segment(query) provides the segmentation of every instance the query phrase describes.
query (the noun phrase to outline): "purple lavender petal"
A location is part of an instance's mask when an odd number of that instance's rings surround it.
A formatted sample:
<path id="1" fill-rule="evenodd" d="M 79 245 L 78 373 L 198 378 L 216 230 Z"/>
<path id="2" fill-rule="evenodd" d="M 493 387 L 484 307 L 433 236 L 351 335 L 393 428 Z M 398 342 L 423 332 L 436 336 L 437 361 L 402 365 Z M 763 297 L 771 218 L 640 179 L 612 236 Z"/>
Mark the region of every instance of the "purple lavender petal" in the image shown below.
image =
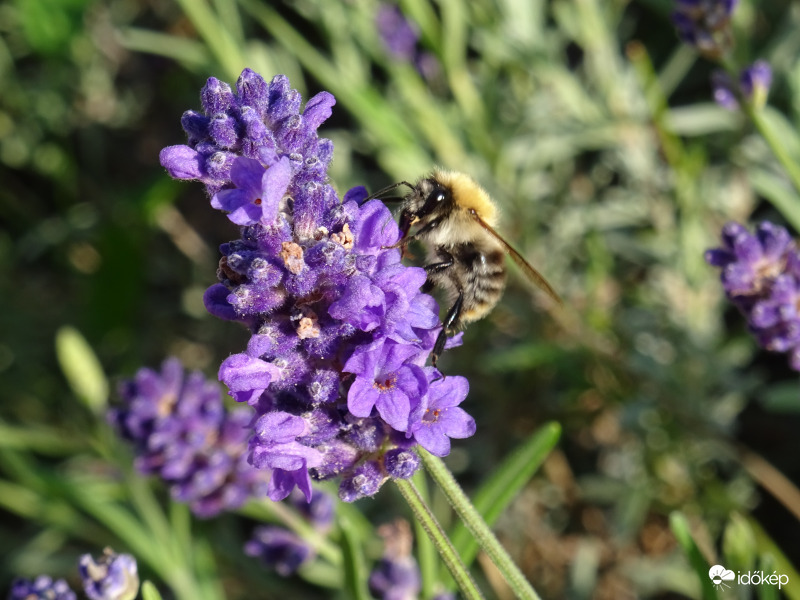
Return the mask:
<path id="1" fill-rule="evenodd" d="M 335 105 L 336 101 L 333 95 L 324 91 L 317 94 L 308 101 L 304 109 L 303 117 L 308 127 L 316 130 L 319 126 L 331 116 L 332 112 L 332 107 Z"/>
<path id="2" fill-rule="evenodd" d="M 125 554 L 116 554 L 109 550 L 96 562 L 88 553 L 80 557 L 79 568 L 85 593 L 90 600 L 134 600 L 138 594 L 139 586 L 139 580 L 136 560 L 132 556 Z"/>
<path id="3" fill-rule="evenodd" d="M 219 371 L 219 379 L 230 389 L 229 394 L 239 402 L 254 402 L 269 385 L 273 378 L 279 375 L 279 371 L 271 364 L 243 353 L 230 356 L 221 364 Z"/>
<path id="4" fill-rule="evenodd" d="M 182 145 L 176 145 L 167 147 L 161 150 L 159 156 L 160 163 L 174 179 L 190 180 L 201 179 L 205 176 L 205 171 L 204 167 L 205 159 L 196 151 L 188 146 Z"/>

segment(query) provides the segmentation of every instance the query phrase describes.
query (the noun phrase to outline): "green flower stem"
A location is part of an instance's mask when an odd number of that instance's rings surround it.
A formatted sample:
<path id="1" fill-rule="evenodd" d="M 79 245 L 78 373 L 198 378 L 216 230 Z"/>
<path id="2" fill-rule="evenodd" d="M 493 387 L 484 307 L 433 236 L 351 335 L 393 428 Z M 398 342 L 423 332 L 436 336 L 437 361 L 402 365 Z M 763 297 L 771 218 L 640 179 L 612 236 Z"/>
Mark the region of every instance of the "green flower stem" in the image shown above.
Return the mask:
<path id="1" fill-rule="evenodd" d="M 290 508 L 281 502 L 274 502 L 266 498 L 258 500 L 251 501 L 237 511 L 248 517 L 267 522 L 277 522 L 287 527 L 307 543 L 321 556 L 334 565 L 338 566 L 342 565 L 342 556 L 340 550 L 323 535 L 316 531 L 314 527 Z"/>
<path id="2" fill-rule="evenodd" d="M 415 527 L 417 554 L 422 582 L 421 598 L 428 600 L 434 596 L 438 572 L 441 565 L 438 559 L 438 554 L 435 547 L 431 541 L 424 533 L 424 529 L 421 523 L 417 520 Z M 424 470 L 419 469 L 412 480 L 426 505 L 430 503 L 427 480 Z"/>
<path id="3" fill-rule="evenodd" d="M 755 106 L 741 95 L 737 89 L 736 93 L 738 102 L 769 147 L 786 172 L 796 190 L 800 193 L 800 165 L 790 155 L 785 146 L 764 116 L 764 112 L 760 106 Z M 728 56 L 722 60 L 721 64 L 727 72 L 732 81 L 739 81 L 739 66 Z"/>
<path id="4" fill-rule="evenodd" d="M 440 487 L 462 521 L 473 535 L 479 544 L 499 570 L 513 591 L 516 598 L 523 600 L 540 600 L 540 598 L 515 564 L 467 497 L 443 462 L 426 451 L 420 449 L 419 453 L 428 472 Z"/>
<path id="5" fill-rule="evenodd" d="M 785 146 L 780 141 L 772 128 L 764 117 L 762 111 L 753 107 L 749 103 L 744 103 L 745 110 L 752 122 L 785 170 L 796 190 L 800 193 L 800 165 L 789 154 Z"/>
<path id="6" fill-rule="evenodd" d="M 395 482 L 404 498 L 413 512 L 416 519 L 423 527 L 450 571 L 465 598 L 470 599 L 483 599 L 482 594 L 436 519 L 411 481 L 397 479 Z"/>

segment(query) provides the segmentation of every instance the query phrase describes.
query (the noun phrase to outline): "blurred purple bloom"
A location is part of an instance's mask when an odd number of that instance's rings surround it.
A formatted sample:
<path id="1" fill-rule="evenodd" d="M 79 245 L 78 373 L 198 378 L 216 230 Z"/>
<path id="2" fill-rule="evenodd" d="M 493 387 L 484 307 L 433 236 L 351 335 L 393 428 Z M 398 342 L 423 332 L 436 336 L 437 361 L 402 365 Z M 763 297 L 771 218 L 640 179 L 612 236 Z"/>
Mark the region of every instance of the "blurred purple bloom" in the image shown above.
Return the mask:
<path id="1" fill-rule="evenodd" d="M 423 79 L 432 84 L 440 83 L 442 71 L 441 65 L 435 55 L 420 48 L 419 43 L 420 35 L 417 25 L 405 17 L 399 6 L 392 4 L 381 4 L 375 16 L 375 26 L 385 49 L 388 54 L 397 60 L 412 64 Z"/>
<path id="2" fill-rule="evenodd" d="M 272 567 L 280 575 L 286 577 L 296 572 L 299 567 L 306 562 L 313 558 L 314 553 L 311 547 L 295 534 L 290 531 L 278 526 L 262 526 L 255 529 L 252 537 L 245 545 L 245 555 L 261 559 L 267 566 Z"/>
<path id="3" fill-rule="evenodd" d="M 750 234 L 741 224 L 730 222 L 722 230 L 722 247 L 708 250 L 705 256 L 707 263 L 722 269 L 721 279 L 726 295 L 740 310 L 747 320 L 750 329 L 761 346 L 769 350 L 790 353 L 790 362 L 793 369 L 800 371 L 800 274 L 800 255 L 795 243 L 785 229 L 768 222 L 762 222 L 756 229 L 755 235 Z"/>
<path id="4" fill-rule="evenodd" d="M 136 560 L 132 556 L 125 554 L 116 554 L 107 548 L 96 563 L 90 554 L 82 555 L 79 562 L 79 569 L 86 595 L 91 600 L 133 600 L 137 596 L 139 588 L 139 580 Z"/>
<path id="5" fill-rule="evenodd" d="M 342 203 L 327 178 L 327 167 L 332 157 L 332 143 L 317 136 L 317 127 L 330 116 L 335 99 L 325 91 L 315 95 L 301 112 L 301 98 L 282 75 L 268 83 L 252 70 L 243 71 L 235 90 L 211 77 L 201 95 L 204 114 L 188 111 L 182 121 L 189 145 L 164 149 L 161 162 L 175 178 L 195 178 L 205 183 L 215 208 L 223 209 L 234 223 L 241 225 L 240 238 L 222 245 L 217 282 L 203 297 L 209 312 L 221 318 L 242 322 L 252 333 L 246 350 L 225 359 L 218 373 L 236 401 L 249 403 L 256 411 L 249 448 L 249 463 L 272 473 L 267 494 L 274 500 L 284 499 L 296 488 L 311 500 L 311 479 L 341 478 L 340 497 L 349 501 L 374 494 L 389 477 L 409 477 L 420 463 L 406 452 L 413 443 L 408 432 L 420 424 L 429 401 L 426 393 L 439 372 L 424 367 L 441 325 L 435 300 L 420 291 L 427 278 L 423 269 L 402 266 L 399 250 L 390 248 L 401 234 L 387 207 L 378 200 L 363 203 L 368 193 L 361 187 L 348 191 Z M 459 433 L 453 425 L 460 413 L 455 411 L 435 430 Z"/>
<path id="6" fill-rule="evenodd" d="M 75 592 L 71 590 L 65 580 L 61 579 L 54 581 L 48 576 L 42 575 L 31 581 L 27 579 L 18 578 L 13 581 L 8 596 L 8 600 L 76 600 L 76 596 Z"/>
<path id="7" fill-rule="evenodd" d="M 374 566 L 368 581 L 371 594 L 380 600 L 417 600 L 421 587 L 421 580 L 418 566 L 411 552 L 413 541 L 409 523 L 401 519 L 394 522 L 380 526 L 377 531 L 384 541 L 384 556 Z"/>
<path id="8" fill-rule="evenodd" d="M 722 107 L 731 110 L 736 110 L 740 108 L 739 100 L 740 96 L 747 102 L 756 107 L 764 106 L 772 80 L 772 73 L 770 65 L 766 61 L 760 60 L 745 69 L 740 74 L 738 83 L 733 80 L 726 72 L 717 70 L 713 72 L 711 78 L 714 100 Z"/>
<path id="9" fill-rule="evenodd" d="M 324 533 L 330 530 L 334 520 L 335 512 L 335 506 L 334 499 L 328 494 L 316 489 L 312 499 L 309 503 L 301 493 L 293 493 L 290 497 L 290 501 L 306 520 L 319 532 Z"/>
<path id="10" fill-rule="evenodd" d="M 713 59 L 719 59 L 731 46 L 730 20 L 733 12 L 739 0 L 676 0 L 672 20 L 680 39 L 686 43 L 693 46 L 701 53 Z"/>
<path id="11" fill-rule="evenodd" d="M 256 528 L 251 538 L 245 545 L 245 553 L 249 556 L 260 558 L 266 565 L 271 567 L 282 576 L 291 575 L 301 566 L 315 557 L 314 549 L 294 533 L 280 526 L 262 526 Z M 310 503 L 304 495 L 296 490 L 290 496 L 291 502 L 305 520 L 309 522 L 314 529 L 321 534 L 327 533 L 332 526 L 334 515 L 334 502 L 332 497 L 324 492 L 317 490 Z"/>
<path id="12" fill-rule="evenodd" d="M 419 35 L 417 27 L 404 16 L 398 5 L 383 4 L 379 8 L 375 18 L 376 28 L 387 51 L 395 58 L 406 61 L 410 61 L 414 58 Z"/>
<path id="13" fill-rule="evenodd" d="M 736 87 L 735 83 L 725 71 L 716 70 L 711 73 L 711 80 L 713 97 L 715 102 L 722 107 L 729 110 L 736 110 L 740 107 L 736 94 Z"/>
<path id="14" fill-rule="evenodd" d="M 764 105 L 772 82 L 772 69 L 768 62 L 764 60 L 757 60 L 750 66 L 746 68 L 741 72 L 739 85 L 743 96 L 749 102 L 759 107 Z"/>
<path id="15" fill-rule="evenodd" d="M 137 455 L 135 465 L 141 473 L 159 475 L 169 486 L 174 499 L 188 503 L 195 514 L 202 517 L 214 516 L 221 511 L 239 507 L 252 495 L 265 489 L 269 475 L 254 468 L 246 461 L 252 411 L 244 408 L 226 413 L 218 385 L 197 372 L 186 375 L 178 359 L 172 357 L 164 362 L 160 373 L 146 368 L 139 370 L 133 379 L 121 382 L 120 390 L 123 406 L 110 411 L 109 418 L 121 436 L 133 443 Z"/>

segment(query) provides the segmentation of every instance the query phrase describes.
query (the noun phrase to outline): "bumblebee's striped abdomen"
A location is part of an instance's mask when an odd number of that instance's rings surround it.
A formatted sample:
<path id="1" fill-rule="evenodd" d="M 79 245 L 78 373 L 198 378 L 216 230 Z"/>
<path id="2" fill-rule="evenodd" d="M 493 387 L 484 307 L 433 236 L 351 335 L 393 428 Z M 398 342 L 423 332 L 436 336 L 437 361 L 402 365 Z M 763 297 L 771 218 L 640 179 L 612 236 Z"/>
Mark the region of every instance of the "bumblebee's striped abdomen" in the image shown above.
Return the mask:
<path id="1" fill-rule="evenodd" d="M 478 320 L 490 312 L 500 299 L 505 286 L 506 278 L 505 254 L 501 248 L 493 244 L 482 244 L 466 243 L 452 246 L 447 250 L 455 259 L 454 272 L 451 273 L 453 284 L 464 296 L 460 324 L 463 324 Z"/>

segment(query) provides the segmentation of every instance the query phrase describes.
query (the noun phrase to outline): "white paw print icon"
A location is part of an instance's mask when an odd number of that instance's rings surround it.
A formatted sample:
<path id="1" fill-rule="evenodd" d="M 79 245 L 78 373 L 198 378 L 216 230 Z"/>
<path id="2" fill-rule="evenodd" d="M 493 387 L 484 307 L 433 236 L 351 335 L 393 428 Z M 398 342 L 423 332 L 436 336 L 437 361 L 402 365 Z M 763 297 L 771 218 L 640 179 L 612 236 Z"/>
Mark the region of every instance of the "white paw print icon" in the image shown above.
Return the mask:
<path id="1" fill-rule="evenodd" d="M 714 565 L 709 570 L 709 577 L 716 588 L 720 589 L 723 587 L 728 588 L 731 587 L 724 582 L 735 580 L 735 573 L 731 570 L 727 570 L 723 565 Z"/>

